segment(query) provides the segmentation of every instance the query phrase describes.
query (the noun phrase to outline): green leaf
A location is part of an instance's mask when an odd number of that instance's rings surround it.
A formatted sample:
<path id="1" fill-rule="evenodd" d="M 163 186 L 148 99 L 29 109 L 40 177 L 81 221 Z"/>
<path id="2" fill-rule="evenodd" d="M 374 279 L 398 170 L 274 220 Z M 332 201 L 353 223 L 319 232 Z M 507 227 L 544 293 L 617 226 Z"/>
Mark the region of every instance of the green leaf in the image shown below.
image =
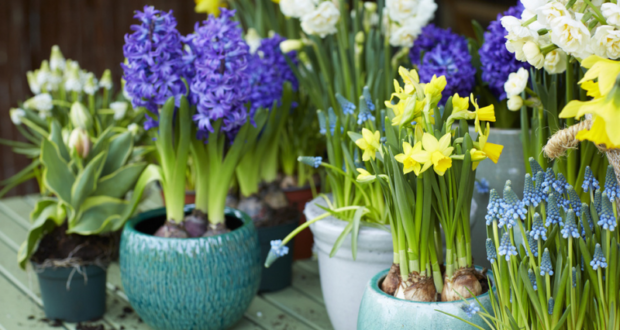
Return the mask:
<path id="1" fill-rule="evenodd" d="M 82 204 L 87 197 L 89 197 L 96 188 L 98 179 L 101 172 L 101 169 L 106 158 L 106 152 L 102 152 L 91 161 L 88 164 L 78 175 L 71 189 L 71 198 L 70 203 L 75 210 L 79 210 L 81 208 Z"/>
<path id="2" fill-rule="evenodd" d="M 108 151 L 108 156 L 105 162 L 102 173 L 103 176 L 110 174 L 116 171 L 124 165 L 127 161 L 132 152 L 133 144 L 133 137 L 130 132 L 126 132 L 116 136 L 111 140 Z"/>
<path id="3" fill-rule="evenodd" d="M 60 154 L 66 162 L 70 162 L 71 158 L 68 151 L 67 147 L 64 142 L 62 135 L 62 129 L 59 123 L 55 119 L 51 125 L 51 133 L 49 139 L 56 144 Z"/>
<path id="4" fill-rule="evenodd" d="M 108 127 L 104 132 L 102 132 L 93 146 L 86 160 L 87 160 L 88 163 L 90 161 L 101 152 L 107 150 L 109 145 L 111 136 L 114 134 L 113 130 L 113 126 Z"/>
<path id="5" fill-rule="evenodd" d="M 352 231 L 353 227 L 353 222 L 349 222 L 345 228 L 343 230 L 335 242 L 332 249 L 330 253 L 330 258 L 334 257 L 336 253 L 342 244 L 347 235 Z"/>
<path id="6" fill-rule="evenodd" d="M 145 168 L 147 164 L 143 162 L 139 163 L 135 163 L 127 165 L 108 175 L 99 179 L 96 189 L 91 195 L 96 196 L 107 196 L 117 198 L 122 198 L 129 190 L 133 188 L 139 177 Z"/>
<path id="7" fill-rule="evenodd" d="M 19 249 L 17 258 L 19 264 L 22 269 L 26 269 L 26 265 L 41 238 L 48 232 L 52 230 L 59 225 L 57 221 L 57 216 L 60 212 L 56 209 L 60 207 L 56 201 L 48 200 L 41 200 L 36 205 L 32 215 L 36 215 L 36 218 L 34 218 L 32 226 L 29 231 L 26 241 L 22 243 Z"/>
<path id="8" fill-rule="evenodd" d="M 353 225 L 352 230 L 351 243 L 353 260 L 356 260 L 357 252 L 357 248 L 358 238 L 360 226 L 361 217 L 367 212 L 367 208 L 361 207 L 355 211 L 354 216 L 352 220 Z"/>
<path id="9" fill-rule="evenodd" d="M 74 233 L 82 235 L 92 235 L 112 231 L 116 228 L 120 228 L 124 222 L 122 214 L 129 203 L 123 200 L 106 196 L 97 196 L 87 198 L 81 206 L 80 211 L 73 222 L 69 222 L 69 227 L 67 233 Z"/>
<path id="10" fill-rule="evenodd" d="M 46 139 L 42 141 L 41 161 L 45 168 L 43 175 L 43 181 L 46 187 L 52 191 L 57 196 L 66 203 L 69 204 L 72 199 L 71 190 L 75 180 L 75 175 L 72 173 L 68 164 L 62 157 L 56 145 L 52 142 Z"/>

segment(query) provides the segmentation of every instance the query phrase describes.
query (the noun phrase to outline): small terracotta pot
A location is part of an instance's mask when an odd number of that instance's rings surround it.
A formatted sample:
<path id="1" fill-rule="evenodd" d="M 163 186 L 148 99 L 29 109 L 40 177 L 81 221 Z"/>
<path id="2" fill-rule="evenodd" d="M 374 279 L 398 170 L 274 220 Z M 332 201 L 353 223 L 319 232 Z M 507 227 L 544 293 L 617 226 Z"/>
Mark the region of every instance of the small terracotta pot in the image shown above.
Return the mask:
<path id="1" fill-rule="evenodd" d="M 309 185 L 301 188 L 297 188 L 283 189 L 290 206 L 295 207 L 300 212 L 299 225 L 300 225 L 306 222 L 306 218 L 303 213 L 307 202 L 311 201 L 313 198 L 312 191 Z M 310 258 L 312 256 L 313 236 L 309 228 L 307 228 L 295 236 L 294 248 L 294 252 L 293 256 L 294 260 Z"/>
<path id="2" fill-rule="evenodd" d="M 185 205 L 190 205 L 195 204 L 195 191 L 186 191 L 185 193 L 185 197 L 184 199 Z M 163 190 L 160 189 L 160 192 L 164 206 L 165 206 L 165 199 L 164 195 Z"/>

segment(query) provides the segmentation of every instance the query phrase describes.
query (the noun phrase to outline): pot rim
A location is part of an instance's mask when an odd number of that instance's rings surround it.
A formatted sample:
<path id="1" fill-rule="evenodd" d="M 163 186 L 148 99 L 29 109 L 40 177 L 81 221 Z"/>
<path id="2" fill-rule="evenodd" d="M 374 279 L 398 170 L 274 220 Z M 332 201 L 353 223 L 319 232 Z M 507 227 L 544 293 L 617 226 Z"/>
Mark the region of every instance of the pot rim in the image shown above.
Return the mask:
<path id="1" fill-rule="evenodd" d="M 441 305 L 459 303 L 461 304 L 465 302 L 462 299 L 454 301 L 446 302 L 438 301 L 440 302 L 423 302 L 406 300 L 395 298 L 395 297 L 384 292 L 379 288 L 378 284 L 380 280 L 384 279 L 389 271 L 389 268 L 379 272 L 374 276 L 373 276 L 369 283 L 369 286 L 373 293 L 383 295 L 383 296 L 398 302 L 415 304 L 432 305 Z M 496 287 L 494 286 L 486 292 L 478 296 L 465 299 L 467 301 L 484 298 L 484 297 L 488 296 L 490 291 L 495 291 Z M 487 277 L 490 277 L 491 283 L 495 282 L 493 272 L 489 269 L 487 269 Z M 484 268 L 479 266 L 473 265 L 477 270 L 481 270 Z"/>
<path id="2" fill-rule="evenodd" d="M 155 217 L 165 215 L 166 207 L 163 207 L 154 209 L 140 213 L 128 220 L 124 227 L 123 231 L 135 235 L 153 238 L 154 239 L 163 239 L 173 241 L 181 241 L 204 240 L 217 239 L 233 235 L 240 230 L 250 227 L 253 227 L 253 222 L 247 214 L 237 209 L 225 207 L 225 215 L 234 217 L 243 222 L 242 226 L 230 231 L 230 232 L 214 236 L 206 237 L 170 238 L 171 237 L 159 237 L 141 232 L 134 228 L 137 224 Z M 188 204 L 184 206 L 184 210 L 187 214 L 195 208 L 195 204 Z"/>

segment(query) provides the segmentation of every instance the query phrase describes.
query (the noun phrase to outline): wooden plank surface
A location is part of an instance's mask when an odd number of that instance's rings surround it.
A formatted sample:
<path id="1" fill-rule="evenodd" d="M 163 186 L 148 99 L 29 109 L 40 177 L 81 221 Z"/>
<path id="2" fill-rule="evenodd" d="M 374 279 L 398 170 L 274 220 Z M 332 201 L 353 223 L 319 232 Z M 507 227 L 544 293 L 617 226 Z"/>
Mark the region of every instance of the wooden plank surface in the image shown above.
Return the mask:
<path id="1" fill-rule="evenodd" d="M 16 257 L 19 246 L 26 237 L 29 226 L 29 214 L 39 197 L 37 194 L 23 197 L 16 197 L 0 200 L 0 291 L 6 292 L 11 301 L 16 300 L 15 309 L 1 304 L 6 300 L 0 298 L 0 330 L 47 329 L 52 325 L 41 321 L 44 317 L 36 275 L 32 270 L 25 272 L 18 267 Z M 291 330 L 332 329 L 324 305 L 316 261 L 305 260 L 295 262 L 293 269 L 293 286 L 278 292 L 261 294 L 256 297 L 242 319 L 232 329 L 237 330 L 286 329 Z M 123 291 L 118 263 L 112 263 L 108 269 L 107 286 L 108 291 L 106 316 L 100 322 L 107 329 L 150 329 L 132 310 Z M 152 189 L 141 205 L 139 210 L 143 211 L 159 207 L 163 204 L 157 189 Z M 75 329 L 76 324 L 64 323 L 58 329 Z"/>

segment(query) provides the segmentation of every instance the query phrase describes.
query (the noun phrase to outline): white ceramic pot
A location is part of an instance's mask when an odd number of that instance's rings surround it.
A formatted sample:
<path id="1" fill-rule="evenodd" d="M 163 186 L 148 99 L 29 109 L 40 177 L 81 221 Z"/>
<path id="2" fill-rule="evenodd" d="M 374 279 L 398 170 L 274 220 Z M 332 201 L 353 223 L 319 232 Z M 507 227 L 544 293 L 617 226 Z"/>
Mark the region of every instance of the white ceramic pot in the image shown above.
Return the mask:
<path id="1" fill-rule="evenodd" d="M 354 261 L 352 257 L 350 235 L 345 239 L 337 253 L 333 258 L 329 256 L 334 243 L 348 223 L 331 216 L 325 219 L 317 222 L 310 226 L 313 233 L 318 256 L 321 286 L 325 303 L 330 320 L 335 330 L 353 330 L 357 329 L 358 312 L 363 295 L 369 280 L 379 272 L 391 266 L 393 259 L 392 239 L 390 232 L 363 226 L 359 229 L 357 257 Z M 307 204 L 304 212 L 308 221 L 326 212 L 317 205 L 327 206 L 325 199 L 318 197 Z"/>

